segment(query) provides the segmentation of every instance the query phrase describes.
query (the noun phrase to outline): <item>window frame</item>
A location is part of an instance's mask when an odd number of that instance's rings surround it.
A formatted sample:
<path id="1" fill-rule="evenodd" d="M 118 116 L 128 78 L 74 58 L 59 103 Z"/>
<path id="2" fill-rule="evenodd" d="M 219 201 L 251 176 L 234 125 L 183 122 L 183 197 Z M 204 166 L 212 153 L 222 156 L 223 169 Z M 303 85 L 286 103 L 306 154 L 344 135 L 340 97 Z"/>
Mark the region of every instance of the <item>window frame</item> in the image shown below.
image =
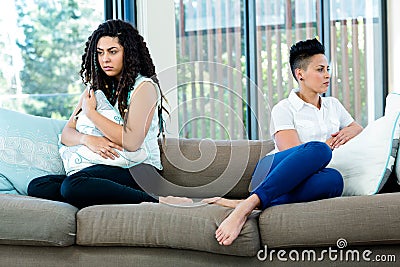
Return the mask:
<path id="1" fill-rule="evenodd" d="M 135 27 L 137 24 L 137 17 L 136 0 L 104 0 L 104 8 L 105 20 L 114 19 L 119 19 L 123 20 L 128 21 L 134 25 Z"/>

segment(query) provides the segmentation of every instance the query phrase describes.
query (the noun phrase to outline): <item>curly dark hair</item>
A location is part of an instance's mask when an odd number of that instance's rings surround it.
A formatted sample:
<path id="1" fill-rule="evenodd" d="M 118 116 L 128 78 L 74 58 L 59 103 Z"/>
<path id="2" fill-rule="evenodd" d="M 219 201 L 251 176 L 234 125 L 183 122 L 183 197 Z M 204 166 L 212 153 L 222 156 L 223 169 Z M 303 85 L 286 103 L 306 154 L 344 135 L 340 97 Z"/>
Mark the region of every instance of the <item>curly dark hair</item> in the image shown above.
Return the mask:
<path id="1" fill-rule="evenodd" d="M 139 74 L 151 78 L 158 86 L 161 96 L 161 103 L 158 110 L 160 133 L 164 131 L 162 115 L 162 110 L 168 111 L 163 107 L 162 100 L 166 100 L 161 91 L 158 79 L 155 71 L 155 67 L 143 37 L 139 33 L 137 29 L 128 22 L 117 19 L 115 20 L 108 20 L 98 26 L 98 27 L 88 38 L 82 59 L 80 75 L 85 86 L 89 84 L 91 89 L 96 90 L 101 89 L 109 101 L 113 106 L 118 100 L 118 108 L 120 113 L 124 118 L 126 123 L 126 116 L 128 108 L 128 93 L 132 90 L 136 79 Z M 105 36 L 117 37 L 120 45 L 124 48 L 124 53 L 123 66 L 120 81 L 113 77 L 109 77 L 101 68 L 98 61 L 97 52 L 97 44 L 100 38 Z"/>
<path id="2" fill-rule="evenodd" d="M 313 39 L 309 39 L 304 41 L 300 41 L 293 45 L 290 50 L 290 55 L 289 60 L 292 73 L 295 79 L 297 80 L 295 73 L 295 69 L 299 68 L 302 69 L 306 69 L 310 61 L 309 60 L 311 57 L 317 54 L 325 54 L 325 49 L 323 45 L 315 38 Z"/>

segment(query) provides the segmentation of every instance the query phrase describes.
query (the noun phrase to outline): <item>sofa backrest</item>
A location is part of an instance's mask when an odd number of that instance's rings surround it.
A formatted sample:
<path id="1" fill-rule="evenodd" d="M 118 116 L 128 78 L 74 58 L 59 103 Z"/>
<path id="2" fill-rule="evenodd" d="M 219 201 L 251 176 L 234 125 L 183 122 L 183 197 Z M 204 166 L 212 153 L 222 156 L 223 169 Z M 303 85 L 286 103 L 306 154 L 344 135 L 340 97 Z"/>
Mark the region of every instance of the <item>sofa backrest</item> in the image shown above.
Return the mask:
<path id="1" fill-rule="evenodd" d="M 273 149 L 273 141 L 227 140 L 191 139 L 166 138 L 159 141 L 161 152 L 161 158 L 164 169 L 161 173 L 165 179 L 175 186 L 169 187 L 167 194 L 201 198 L 209 196 L 227 196 L 235 198 L 242 198 L 248 196 L 248 188 L 253 170 L 259 159 Z M 65 173 L 58 151 L 58 136 L 67 121 L 34 116 L 0 108 L 0 193 L 20 194 L 25 195 L 27 186 L 33 178 L 48 174 L 61 174 Z"/>
<path id="2" fill-rule="evenodd" d="M 225 196 L 235 198 L 246 198 L 249 194 L 248 189 L 253 171 L 259 159 L 264 156 L 269 152 L 273 150 L 274 145 L 272 140 L 221 140 L 199 139 L 187 139 L 167 138 L 160 141 L 161 156 L 162 164 L 164 168 L 161 173 L 165 179 L 174 184 L 176 191 L 168 192 L 172 195 L 179 195 L 197 198 L 219 196 Z"/>

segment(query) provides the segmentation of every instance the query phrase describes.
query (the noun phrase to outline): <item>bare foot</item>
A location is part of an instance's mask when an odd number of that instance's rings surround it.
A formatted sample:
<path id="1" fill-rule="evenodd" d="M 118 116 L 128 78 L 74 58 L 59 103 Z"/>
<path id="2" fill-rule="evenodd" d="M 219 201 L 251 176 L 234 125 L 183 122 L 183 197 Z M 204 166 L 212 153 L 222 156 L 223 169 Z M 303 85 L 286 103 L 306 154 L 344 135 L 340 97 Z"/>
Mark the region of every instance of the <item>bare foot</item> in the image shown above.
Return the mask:
<path id="1" fill-rule="evenodd" d="M 249 214 L 260 204 L 260 200 L 255 193 L 248 198 L 240 203 L 234 210 L 221 224 L 215 232 L 215 236 L 220 245 L 231 245 L 233 241 L 237 238 L 240 233 L 242 228 L 246 221 Z"/>
<path id="2" fill-rule="evenodd" d="M 168 196 L 166 197 L 159 197 L 159 203 L 170 204 L 186 204 L 193 203 L 193 200 L 189 198 L 183 197 Z"/>
<path id="3" fill-rule="evenodd" d="M 209 204 L 214 204 L 226 207 L 232 208 L 236 208 L 238 204 L 239 204 L 244 200 L 238 200 L 228 199 L 220 197 L 215 197 L 211 198 L 207 198 L 200 201 Z"/>

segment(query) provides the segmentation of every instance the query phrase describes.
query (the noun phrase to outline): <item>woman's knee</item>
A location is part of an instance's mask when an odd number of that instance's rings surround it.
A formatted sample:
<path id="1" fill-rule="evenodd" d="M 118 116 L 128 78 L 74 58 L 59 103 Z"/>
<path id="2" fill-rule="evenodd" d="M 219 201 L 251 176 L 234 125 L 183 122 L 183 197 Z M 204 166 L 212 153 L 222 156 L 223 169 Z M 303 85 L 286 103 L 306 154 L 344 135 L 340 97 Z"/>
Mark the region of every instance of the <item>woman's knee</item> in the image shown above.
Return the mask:
<path id="1" fill-rule="evenodd" d="M 344 185 L 343 178 L 340 172 L 335 169 L 329 168 L 327 168 L 323 171 L 327 172 L 327 174 L 325 182 L 327 186 L 327 188 L 330 188 L 330 193 L 332 198 L 333 197 L 339 196 L 342 194 Z"/>
<path id="2" fill-rule="evenodd" d="M 332 151 L 330 147 L 324 142 L 316 141 L 311 141 L 307 143 L 306 143 L 309 148 L 310 146 L 313 150 L 313 152 L 317 158 L 321 159 L 328 164 L 332 158 Z"/>
<path id="3" fill-rule="evenodd" d="M 61 194 L 65 199 L 70 201 L 74 199 L 75 196 L 75 192 L 74 188 L 77 182 L 77 179 L 79 178 L 75 178 L 70 176 L 66 178 L 61 185 L 60 192 Z"/>
<path id="4" fill-rule="evenodd" d="M 40 188 L 42 187 L 40 186 L 42 183 L 41 179 L 35 178 L 37 179 L 34 179 L 28 184 L 27 193 L 29 196 L 33 196 L 35 197 L 39 195 L 38 193 L 41 192 Z"/>
<path id="5" fill-rule="evenodd" d="M 60 175 L 46 175 L 48 176 L 39 177 L 32 180 L 28 185 L 27 190 L 27 194 L 30 196 L 43 198 L 53 200 L 59 201 L 63 201 L 63 199 L 60 193 L 60 187 L 65 177 L 66 176 Z"/>

